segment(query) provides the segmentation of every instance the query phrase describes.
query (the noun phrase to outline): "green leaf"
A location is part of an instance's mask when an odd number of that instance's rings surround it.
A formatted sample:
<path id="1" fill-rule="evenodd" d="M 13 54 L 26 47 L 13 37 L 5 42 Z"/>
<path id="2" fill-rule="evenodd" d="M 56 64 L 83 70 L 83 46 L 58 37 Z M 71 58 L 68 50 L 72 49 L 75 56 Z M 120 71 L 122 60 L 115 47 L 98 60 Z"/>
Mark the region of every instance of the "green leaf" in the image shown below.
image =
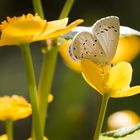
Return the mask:
<path id="1" fill-rule="evenodd" d="M 115 139 L 120 140 L 140 140 L 140 123 L 134 126 L 127 127 L 112 131 L 109 131 L 101 134 L 100 139 L 101 140 L 117 140 Z"/>

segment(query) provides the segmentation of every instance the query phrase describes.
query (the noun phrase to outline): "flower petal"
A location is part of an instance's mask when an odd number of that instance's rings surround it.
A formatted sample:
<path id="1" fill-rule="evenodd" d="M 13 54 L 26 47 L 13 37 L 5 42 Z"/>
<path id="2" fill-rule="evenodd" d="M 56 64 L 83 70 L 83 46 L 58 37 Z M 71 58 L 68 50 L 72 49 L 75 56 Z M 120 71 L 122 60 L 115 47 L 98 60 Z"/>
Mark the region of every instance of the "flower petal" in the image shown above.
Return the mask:
<path id="1" fill-rule="evenodd" d="M 60 35 L 62 35 L 69 32 L 75 27 L 84 21 L 81 19 L 79 19 L 73 22 L 67 26 L 62 28 L 57 29 L 59 30 L 54 30 L 54 31 L 49 33 L 48 35 L 48 33 L 45 29 L 43 33 L 42 31 L 42 35 L 41 33 L 38 39 L 39 40 L 43 40 L 44 39 L 58 37 Z"/>
<path id="2" fill-rule="evenodd" d="M 10 97 L 8 96 L 0 97 L 0 120 L 4 121 L 8 119 L 12 120 L 13 121 L 27 117 L 32 114 L 31 105 L 21 96 L 14 95 Z"/>
<path id="3" fill-rule="evenodd" d="M 83 59 L 82 61 L 81 59 L 81 67 L 83 76 L 87 83 L 96 90 L 101 93 L 103 93 L 103 80 L 102 73 L 99 67 L 94 63 L 87 59 Z"/>
<path id="4" fill-rule="evenodd" d="M 124 61 L 131 62 L 140 52 L 140 38 L 137 36 L 130 36 L 124 37 L 126 36 L 121 36 L 119 40 L 118 46 L 117 47 L 117 51 L 113 60 L 114 65 L 115 64 L 119 62 Z"/>
<path id="5" fill-rule="evenodd" d="M 109 72 L 107 81 L 106 82 L 106 89 L 109 90 L 105 92 L 109 92 L 107 93 L 111 94 L 111 97 L 115 95 L 112 95 L 114 92 L 119 91 L 122 89 L 125 89 L 127 86 L 128 88 L 131 81 L 132 75 L 132 68 L 130 64 L 126 62 L 121 62 L 117 64 L 118 65 L 113 66 Z"/>
<path id="6" fill-rule="evenodd" d="M 61 46 L 60 45 L 59 51 L 61 55 L 64 60 L 64 61 L 68 67 L 69 67 L 74 70 L 78 72 L 81 72 L 81 64 L 80 63 L 82 62 L 78 61 L 74 61 L 69 54 L 69 51 L 68 51 L 70 43 L 71 43 L 71 40 L 64 40 L 64 41 Z"/>
<path id="7" fill-rule="evenodd" d="M 0 140 L 8 140 L 8 135 L 6 134 L 2 134 L 4 135 L 0 135 Z"/>
<path id="8" fill-rule="evenodd" d="M 0 24 L 1 33 L 0 46 L 7 45 L 18 45 L 20 44 L 32 42 L 34 39 L 34 37 L 38 36 L 42 31 L 47 23 L 46 20 L 41 19 L 38 15 L 32 16 L 34 15 L 29 14 L 28 15 L 24 15 L 20 17 L 7 18 L 7 21 L 2 22 L 1 26 Z"/>
<path id="9" fill-rule="evenodd" d="M 119 92 L 117 92 L 113 94 L 112 93 L 112 97 L 115 98 L 127 97 L 135 95 L 140 93 L 140 86 L 135 86 L 121 91 Z"/>

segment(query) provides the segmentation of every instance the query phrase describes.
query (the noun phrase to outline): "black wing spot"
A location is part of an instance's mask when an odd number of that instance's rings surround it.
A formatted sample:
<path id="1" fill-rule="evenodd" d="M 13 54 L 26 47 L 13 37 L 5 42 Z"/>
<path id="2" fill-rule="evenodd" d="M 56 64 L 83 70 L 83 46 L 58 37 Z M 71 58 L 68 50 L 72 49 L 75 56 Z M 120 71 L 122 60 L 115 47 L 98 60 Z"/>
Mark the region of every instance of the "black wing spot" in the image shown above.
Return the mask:
<path id="1" fill-rule="evenodd" d="M 103 54 L 103 52 L 100 53 Z"/>
<path id="2" fill-rule="evenodd" d="M 117 30 L 113 30 L 116 32 L 117 32 Z"/>
<path id="3" fill-rule="evenodd" d="M 109 30 L 105 28 L 104 30 L 107 31 Z"/>
<path id="4" fill-rule="evenodd" d="M 91 44 L 94 46 L 96 44 Z"/>
<path id="5" fill-rule="evenodd" d="M 104 33 L 104 31 L 101 31 L 101 33 Z"/>
<path id="6" fill-rule="evenodd" d="M 86 48 L 83 49 L 86 50 Z"/>
<path id="7" fill-rule="evenodd" d="M 85 42 L 82 44 L 85 45 Z"/>
<path id="8" fill-rule="evenodd" d="M 109 29 L 112 29 L 110 28 L 112 27 L 108 26 Z"/>
<path id="9" fill-rule="evenodd" d="M 97 40 L 94 41 L 97 42 Z"/>
<path id="10" fill-rule="evenodd" d="M 95 58 L 97 55 L 94 55 Z"/>
<path id="11" fill-rule="evenodd" d="M 113 25 L 112 28 L 115 28 Z"/>
<path id="12" fill-rule="evenodd" d="M 75 50 L 77 48 L 74 47 L 73 49 Z"/>
<path id="13" fill-rule="evenodd" d="M 85 40 L 86 43 L 88 40 Z"/>
<path id="14" fill-rule="evenodd" d="M 82 59 L 84 55 L 82 52 Z"/>
<path id="15" fill-rule="evenodd" d="M 88 54 L 87 50 L 86 53 L 87 54 Z"/>

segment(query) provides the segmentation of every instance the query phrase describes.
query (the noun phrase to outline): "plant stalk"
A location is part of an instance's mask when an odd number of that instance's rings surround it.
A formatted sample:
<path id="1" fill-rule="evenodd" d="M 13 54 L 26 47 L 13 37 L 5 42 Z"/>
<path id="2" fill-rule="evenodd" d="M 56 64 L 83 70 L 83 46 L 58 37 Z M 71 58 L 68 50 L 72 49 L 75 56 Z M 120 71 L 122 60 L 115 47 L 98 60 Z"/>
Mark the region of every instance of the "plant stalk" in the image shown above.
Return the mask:
<path id="1" fill-rule="evenodd" d="M 93 140 L 99 140 L 100 135 L 102 128 L 103 124 L 106 111 L 109 98 L 108 94 L 104 94 L 102 98 L 101 108 L 100 111 L 98 120 L 96 128 L 94 135 L 94 136 Z"/>

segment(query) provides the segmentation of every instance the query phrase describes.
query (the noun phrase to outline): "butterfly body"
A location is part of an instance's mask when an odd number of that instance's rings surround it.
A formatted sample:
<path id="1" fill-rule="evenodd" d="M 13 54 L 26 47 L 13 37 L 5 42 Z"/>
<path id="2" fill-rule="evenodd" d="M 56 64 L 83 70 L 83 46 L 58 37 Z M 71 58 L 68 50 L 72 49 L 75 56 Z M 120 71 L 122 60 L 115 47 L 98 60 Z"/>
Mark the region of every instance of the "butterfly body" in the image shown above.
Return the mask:
<path id="1" fill-rule="evenodd" d="M 115 54 L 119 38 L 119 26 L 120 26 L 119 22 L 119 18 L 114 16 L 109 16 L 111 17 L 102 18 L 102 19 L 97 21 L 92 27 L 91 30 L 87 31 L 82 31 L 76 34 L 74 38 L 73 39 L 71 46 L 69 48 L 69 52 L 72 57 L 74 60 L 89 59 L 94 62 L 98 64 L 104 65 L 105 64 L 111 64 L 111 62 Z"/>

